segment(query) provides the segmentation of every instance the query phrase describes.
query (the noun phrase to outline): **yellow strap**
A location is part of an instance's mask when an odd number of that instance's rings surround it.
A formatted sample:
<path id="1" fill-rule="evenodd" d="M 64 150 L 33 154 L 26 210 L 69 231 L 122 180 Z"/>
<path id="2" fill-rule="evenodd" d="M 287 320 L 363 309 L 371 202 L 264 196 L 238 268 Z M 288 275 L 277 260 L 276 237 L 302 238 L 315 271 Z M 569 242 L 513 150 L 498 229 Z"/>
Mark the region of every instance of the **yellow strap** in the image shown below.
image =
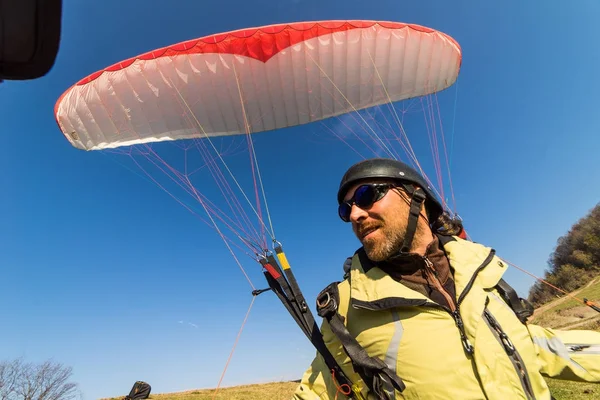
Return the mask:
<path id="1" fill-rule="evenodd" d="M 290 269 L 290 265 L 284 252 L 282 251 L 276 251 L 276 254 L 279 260 L 281 267 L 285 270 Z"/>

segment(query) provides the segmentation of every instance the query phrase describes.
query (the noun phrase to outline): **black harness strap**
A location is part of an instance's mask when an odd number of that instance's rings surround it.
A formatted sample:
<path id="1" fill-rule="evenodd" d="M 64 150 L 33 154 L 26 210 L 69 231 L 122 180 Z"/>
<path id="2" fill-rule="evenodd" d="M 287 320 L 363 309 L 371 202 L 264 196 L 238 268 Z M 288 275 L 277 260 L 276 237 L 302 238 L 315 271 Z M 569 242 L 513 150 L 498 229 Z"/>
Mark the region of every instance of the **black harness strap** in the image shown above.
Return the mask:
<path id="1" fill-rule="evenodd" d="M 380 359 L 369 356 L 365 349 L 354 339 L 345 326 L 343 318 L 338 312 L 339 296 L 337 283 L 332 283 L 320 293 L 317 299 L 317 309 L 318 315 L 327 320 L 332 331 L 341 343 L 345 351 L 352 363 L 354 369 L 361 377 L 372 393 L 376 395 L 378 400 L 391 400 L 395 399 L 395 390 L 402 392 L 405 388 L 403 381 Z"/>
<path id="2" fill-rule="evenodd" d="M 519 297 L 516 292 L 507 282 L 501 279 L 496 286 L 496 288 L 506 303 L 511 307 L 513 311 L 521 322 L 525 324 L 530 316 L 533 315 L 534 308 L 533 305 L 526 300 Z"/>
<path id="3" fill-rule="evenodd" d="M 421 207 L 423 203 L 426 198 L 425 192 L 419 188 L 411 192 L 411 197 L 410 208 L 406 232 L 402 246 L 400 252 L 402 253 L 406 253 L 410 252 L 411 247 L 414 236 L 415 235 L 418 223 L 418 219 L 421 211 Z M 409 189 L 405 187 L 406 191 Z"/>
<path id="4" fill-rule="evenodd" d="M 264 275 L 271 289 L 277 296 L 321 356 L 328 368 L 333 374 L 339 385 L 347 387 L 343 392 L 349 399 L 356 399 L 361 398 L 354 391 L 354 385 L 344 373 L 334 357 L 327 348 L 320 331 L 314 319 L 312 314 L 306 305 L 297 285 L 291 285 L 284 277 L 283 272 L 277 262 L 273 257 L 268 257 L 260 261 L 265 269 Z M 258 295 L 267 289 L 253 291 L 253 295 Z M 293 273 L 289 270 L 287 275 L 289 276 Z M 296 278 L 292 276 L 294 283 Z"/>

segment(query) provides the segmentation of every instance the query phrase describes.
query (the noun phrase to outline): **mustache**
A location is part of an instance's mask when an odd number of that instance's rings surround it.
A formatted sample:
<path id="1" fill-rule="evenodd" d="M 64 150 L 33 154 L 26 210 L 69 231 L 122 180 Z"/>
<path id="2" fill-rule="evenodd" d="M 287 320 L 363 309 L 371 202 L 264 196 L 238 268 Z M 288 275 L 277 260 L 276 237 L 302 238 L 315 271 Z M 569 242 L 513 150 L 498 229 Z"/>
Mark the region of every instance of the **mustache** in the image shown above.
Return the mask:
<path id="1" fill-rule="evenodd" d="M 365 236 L 365 234 L 376 229 L 380 227 L 380 224 L 377 224 L 371 223 L 367 225 L 357 225 L 355 229 L 357 235 L 361 238 Z"/>

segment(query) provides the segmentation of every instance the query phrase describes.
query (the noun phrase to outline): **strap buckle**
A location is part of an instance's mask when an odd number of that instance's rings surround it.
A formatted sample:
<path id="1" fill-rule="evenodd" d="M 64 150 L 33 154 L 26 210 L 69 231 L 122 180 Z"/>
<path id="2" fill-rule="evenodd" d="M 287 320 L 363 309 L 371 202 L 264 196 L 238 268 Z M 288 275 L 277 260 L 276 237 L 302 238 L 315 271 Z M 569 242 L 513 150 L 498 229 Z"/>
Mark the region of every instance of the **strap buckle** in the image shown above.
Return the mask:
<path id="1" fill-rule="evenodd" d="M 339 293 L 337 289 L 337 283 L 332 283 L 319 293 L 316 300 L 317 313 L 321 318 L 329 319 L 337 313 L 338 307 L 339 297 Z"/>

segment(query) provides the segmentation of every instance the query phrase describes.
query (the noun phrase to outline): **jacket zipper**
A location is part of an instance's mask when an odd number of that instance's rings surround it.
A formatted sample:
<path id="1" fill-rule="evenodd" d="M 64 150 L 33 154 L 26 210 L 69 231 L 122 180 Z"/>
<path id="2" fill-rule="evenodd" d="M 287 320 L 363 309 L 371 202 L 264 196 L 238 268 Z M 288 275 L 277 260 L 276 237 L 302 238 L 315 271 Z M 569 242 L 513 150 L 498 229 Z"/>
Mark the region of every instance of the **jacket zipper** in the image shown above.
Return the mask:
<path id="1" fill-rule="evenodd" d="M 460 334 L 463 347 L 468 354 L 472 356 L 474 349 L 465 332 L 464 325 L 460 312 L 460 305 L 472 287 L 480 271 L 488 265 L 495 255 L 495 251 L 492 249 L 484 261 L 475 271 L 459 297 L 455 304 L 452 297 L 447 292 L 440 283 L 436 272 L 432 262 L 427 257 L 423 257 L 427 267 L 426 272 L 431 278 L 434 285 L 445 297 L 450 305 L 450 310 L 447 308 L 442 306 L 445 310 L 449 311 L 454 319 Z"/>
<path id="2" fill-rule="evenodd" d="M 455 299 L 445 290 L 438 277 L 438 274 L 432 262 L 425 256 L 423 258 L 426 266 L 425 271 L 428 279 L 427 280 L 431 282 L 436 289 L 443 295 L 449 305 L 452 312 L 456 311 Z"/>
<path id="3" fill-rule="evenodd" d="M 451 309 L 441 306 L 441 307 L 450 313 L 454 320 L 461 336 L 461 341 L 465 350 L 469 355 L 473 355 L 474 349 L 465 332 L 464 325 L 457 302 L 444 288 L 439 280 L 437 272 L 434 267 L 433 263 L 425 256 L 422 256 L 426 265 L 425 272 L 429 280 L 433 285 L 445 298 Z M 440 306 L 434 303 L 436 306 Z"/>
<path id="4" fill-rule="evenodd" d="M 476 269 L 463 291 L 458 298 L 456 305 L 456 309 L 453 314 L 453 316 L 461 333 L 461 338 L 463 341 L 463 346 L 468 354 L 472 355 L 474 351 L 473 347 L 469 341 L 466 335 L 462 318 L 460 314 L 460 306 L 463 301 L 468 293 L 471 289 L 480 271 L 486 267 L 490 263 L 493 258 L 496 250 L 492 249 L 488 255 L 481 265 Z"/>
<path id="5" fill-rule="evenodd" d="M 530 399 L 535 399 L 531 385 L 525 365 L 520 355 L 509 338 L 503 330 L 501 326 L 489 311 L 485 308 L 484 315 L 487 323 L 497 340 L 502 344 L 514 367 L 518 376 L 519 376 L 523 389 L 529 400 Z"/>
<path id="6" fill-rule="evenodd" d="M 475 280 L 479 272 L 489 264 L 495 255 L 495 250 L 492 249 L 486 258 L 480 266 L 476 269 L 471 278 L 460 295 L 457 302 L 459 306 L 460 305 L 472 287 Z"/>
<path id="7" fill-rule="evenodd" d="M 446 313 L 450 314 L 454 320 L 459 331 L 464 350 L 470 355 L 474 353 L 474 348 L 468 338 L 465 331 L 463 321 L 458 308 L 454 311 L 444 306 L 437 303 L 424 300 L 422 303 L 416 304 L 399 304 L 396 306 L 403 306 L 407 307 L 416 306 L 426 307 Z M 353 303 L 352 307 L 356 309 L 363 309 L 371 311 L 380 311 L 383 309 L 376 307 L 374 307 L 364 302 L 359 303 Z"/>

